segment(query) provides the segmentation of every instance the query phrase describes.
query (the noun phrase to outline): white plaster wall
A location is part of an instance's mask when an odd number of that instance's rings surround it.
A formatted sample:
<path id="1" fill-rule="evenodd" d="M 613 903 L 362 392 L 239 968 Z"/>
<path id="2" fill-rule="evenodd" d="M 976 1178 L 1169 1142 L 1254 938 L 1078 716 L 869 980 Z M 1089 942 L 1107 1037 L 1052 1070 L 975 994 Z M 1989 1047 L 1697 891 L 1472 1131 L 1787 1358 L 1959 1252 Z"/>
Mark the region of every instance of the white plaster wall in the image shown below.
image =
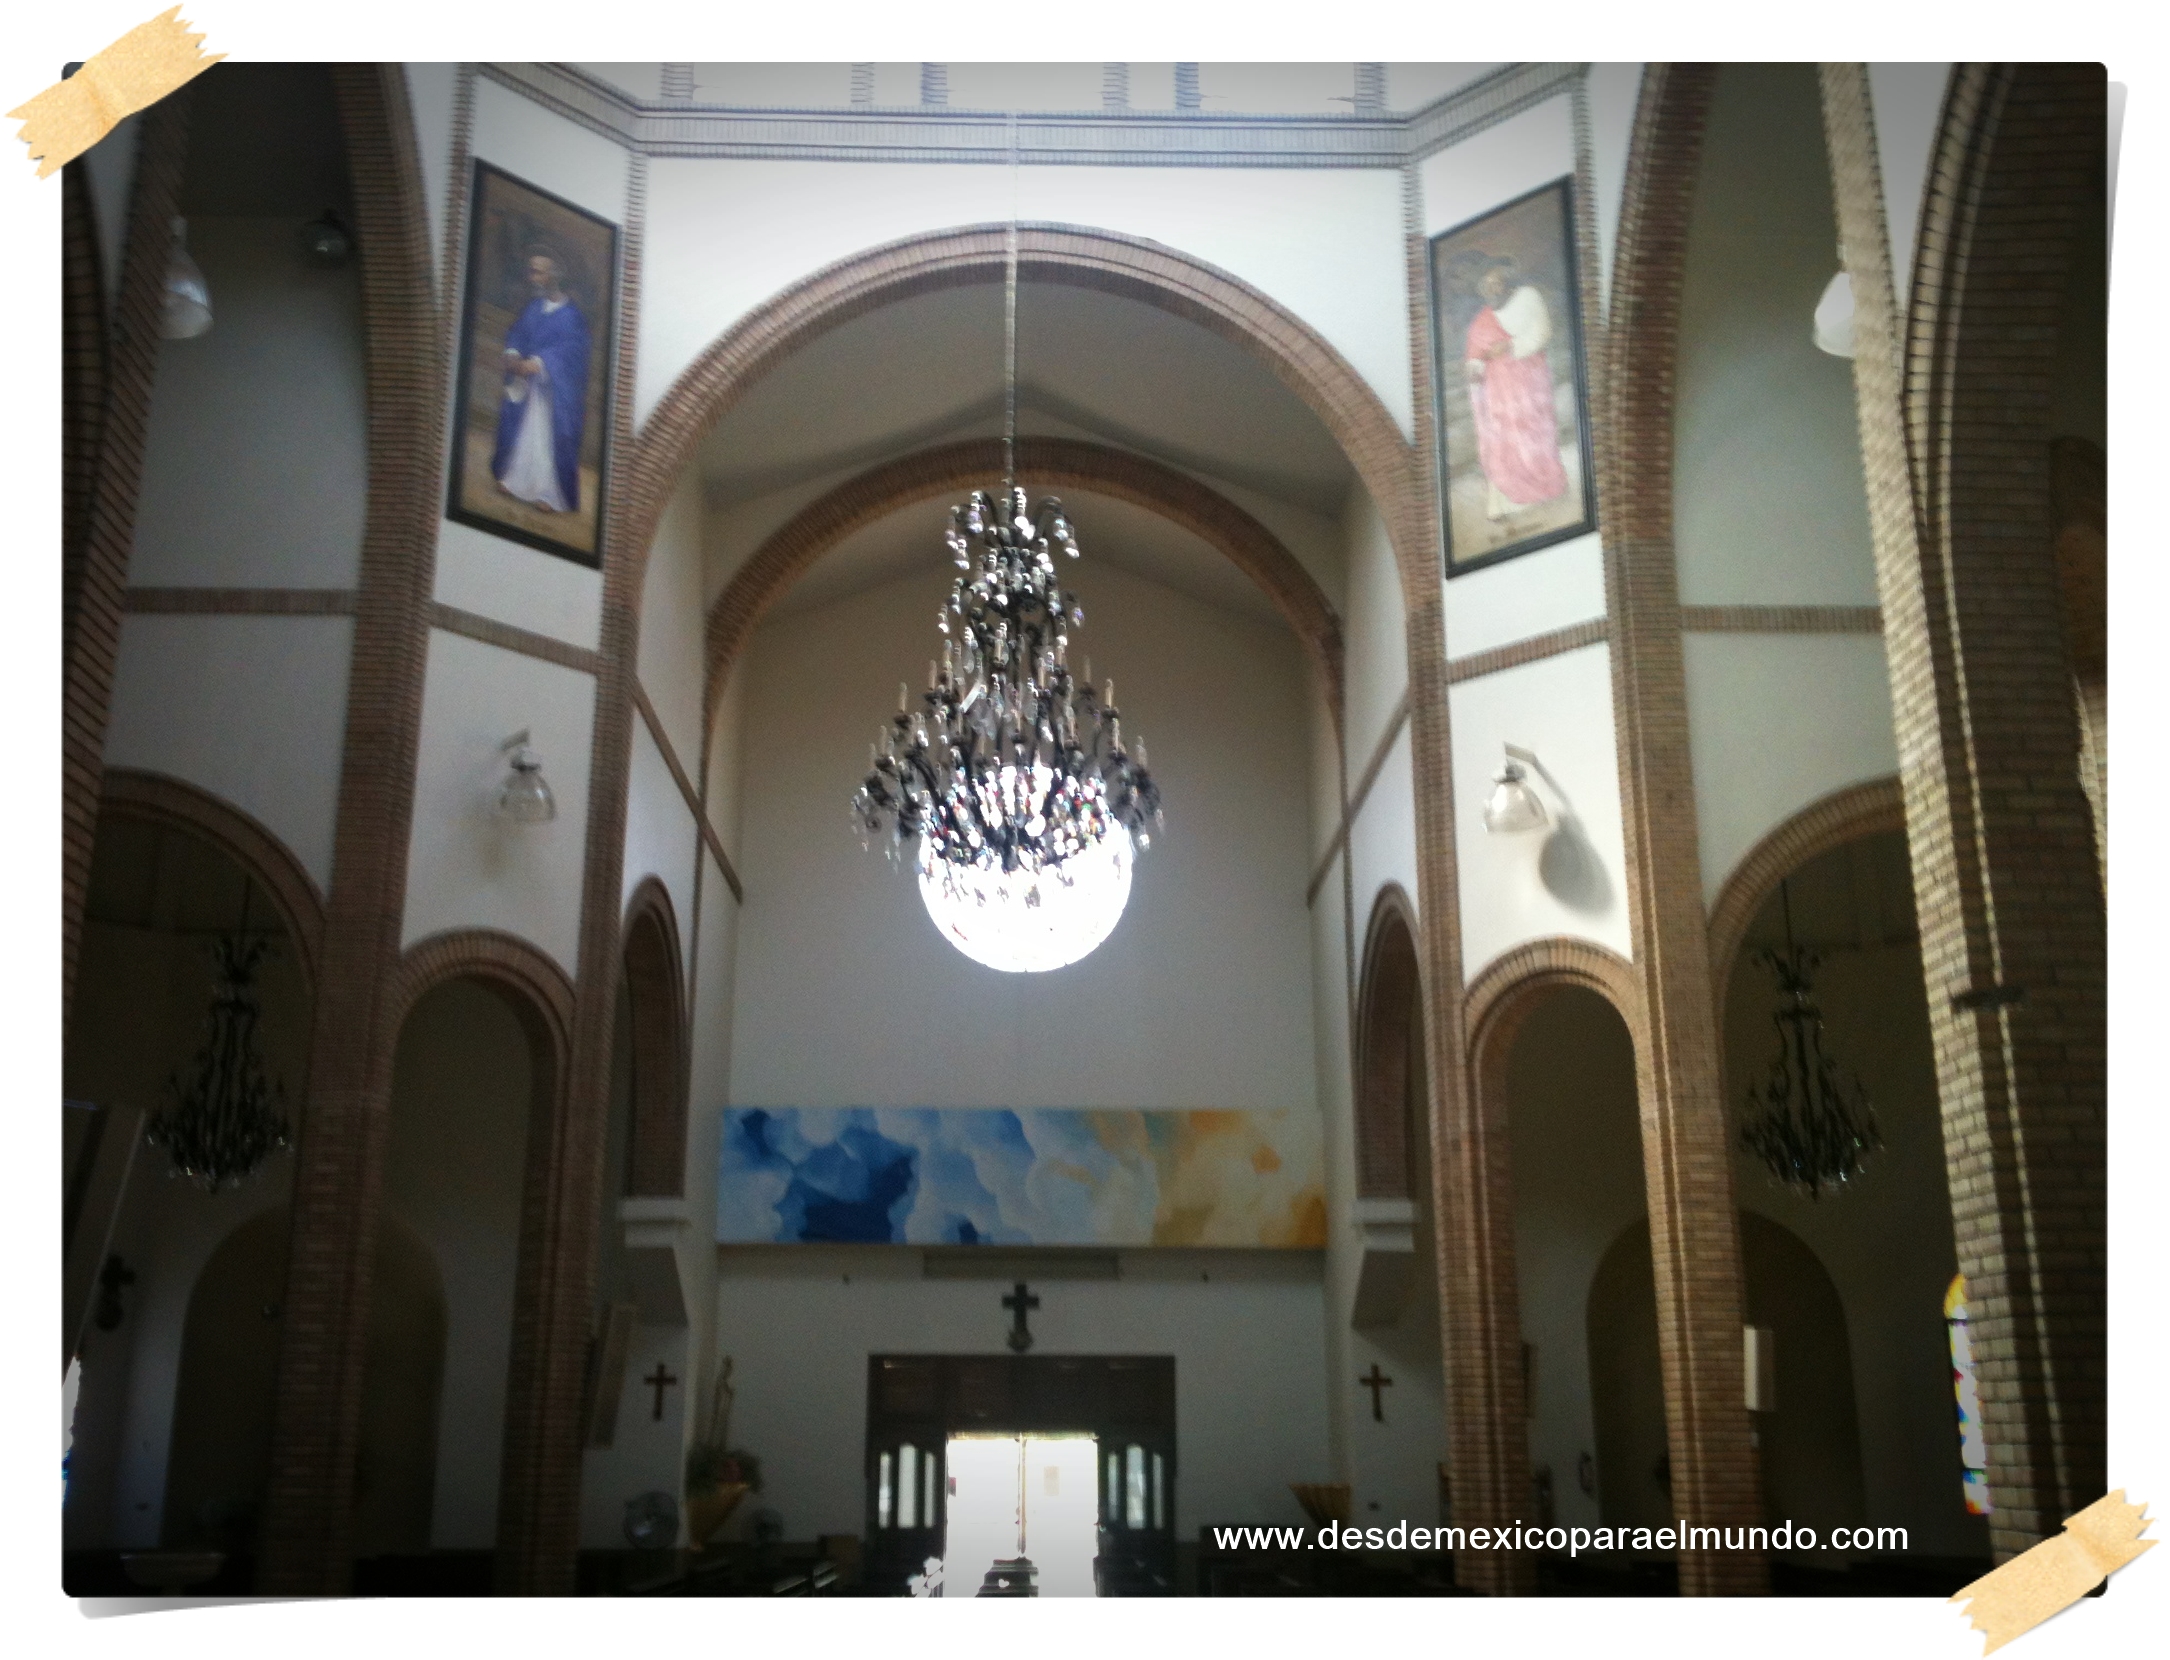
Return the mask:
<path id="1" fill-rule="evenodd" d="M 704 639 L 702 508 L 699 480 L 690 468 L 668 501 L 650 549 L 642 586 L 637 674 L 688 776 L 698 777 L 703 719 Z"/>
<path id="2" fill-rule="evenodd" d="M 1576 624 L 1602 618 L 1606 614 L 1601 537 L 1592 534 L 1455 577 L 1446 584 L 1445 629 L 1449 658 L 1465 657 Z"/>
<path id="3" fill-rule="evenodd" d="M 1742 857 L 1771 829 L 1817 799 L 1846 785 L 1896 774 L 1898 762 L 1881 636 L 1693 634 L 1684 637 L 1685 676 L 1704 897 L 1711 902 Z"/>
<path id="4" fill-rule="evenodd" d="M 454 106 L 460 65 L 452 63 L 408 63 L 404 68 L 436 268 L 442 274 L 445 248 L 445 217 L 448 205 Z"/>
<path id="5" fill-rule="evenodd" d="M 628 1501 L 655 1490 L 681 1498 L 688 1414 L 700 1404 L 687 1387 L 693 1376 L 689 1353 L 689 1327 L 638 1324 L 627 1350 L 624 1379 L 610 1447 L 585 1449 L 582 1456 L 580 1544 L 586 1550 L 625 1550 L 629 1543 L 624 1530 Z M 664 1386 L 659 1416 L 656 1387 L 641 1380 L 655 1376 L 659 1364 L 676 1383 Z M 606 1227 L 618 1226 L 608 1207 L 615 1201 L 606 1198 Z"/>
<path id="6" fill-rule="evenodd" d="M 735 867 L 743 863 L 742 786 L 743 758 L 742 733 L 748 676 L 742 658 L 740 667 L 728 677 L 719 696 L 709 740 L 706 805 L 711 826 Z"/>
<path id="7" fill-rule="evenodd" d="M 1586 103 L 1590 120 L 1600 255 L 1600 305 L 1609 309 L 1612 264 L 1623 197 L 1628 153 L 1645 68 L 1641 63 L 1591 64 L 1586 80 Z"/>
<path id="8" fill-rule="evenodd" d="M 1891 266 L 1901 296 L 1908 293 L 1928 168 L 1952 65 L 1941 63 L 1868 64 L 1870 92 L 1890 240 Z"/>
<path id="9" fill-rule="evenodd" d="M 1837 233 L 1814 66 L 1734 64 L 1719 71 L 1686 250 L 1675 397 L 1674 528 L 1680 595 L 1683 604 L 1875 605 L 1878 599 L 1851 363 L 1815 348 L 1809 318 L 1837 267 Z"/>
<path id="10" fill-rule="evenodd" d="M 1123 1253 L 1118 1281 L 1035 1281 L 1034 1354 L 1161 1354 L 1174 1356 L 1177 1398 L 1176 1538 L 1193 1541 L 1201 1525 L 1227 1522 L 1296 1524 L 1304 1520 L 1287 1484 L 1323 1478 L 1328 1465 L 1320 1271 L 1317 1254 L 1169 1251 Z M 1006 1353 L 1002 1281 L 924 1280 L 918 1252 L 891 1248 L 784 1247 L 770 1251 L 723 1251 L 717 1298 L 718 1343 L 734 1358 L 737 1395 L 731 1439 L 761 1456 L 765 1483 L 760 1502 L 782 1513 L 788 1538 L 863 1531 L 866 1356 L 875 1353 Z"/>
<path id="11" fill-rule="evenodd" d="M 1555 935 L 1587 939 L 1628 957 L 1630 946 L 1609 650 L 1600 643 L 1461 683 L 1449 689 L 1464 974 L 1472 982 L 1493 959 L 1519 943 Z M 1581 829 L 1580 852 L 1588 857 L 1581 880 L 1567 879 L 1574 838 L 1565 837 L 1559 797 L 1540 779 L 1531 779 L 1553 817 L 1548 829 L 1518 834 L 1492 834 L 1481 818 L 1508 741 L 1535 752 L 1572 802 Z"/>
<path id="12" fill-rule="evenodd" d="M 1486 128 L 1467 139 L 1425 159 L 1419 167 L 1425 234 L 1429 237 L 1462 224 L 1573 171 L 1574 159 L 1571 100 L 1566 89 L 1508 120 Z"/>
<path id="13" fill-rule="evenodd" d="M 124 617 L 105 744 L 105 764 L 166 774 L 196 784 L 247 812 L 279 838 L 324 891 L 330 882 L 353 624 L 345 617 L 214 616 L 135 614 Z"/>
<path id="14" fill-rule="evenodd" d="M 1400 883 L 1413 903 L 1419 894 L 1413 756 L 1413 729 L 1405 721 L 1387 752 L 1387 757 L 1368 796 L 1354 816 L 1349 841 L 1359 954 L 1362 948 L 1361 935 L 1378 892 L 1389 883 Z"/>
<path id="15" fill-rule="evenodd" d="M 484 1549 L 494 1545 L 514 1307 L 523 1175 L 531 1107 L 532 1069 L 527 1039 L 513 1010 L 498 994 L 473 981 L 457 980 L 434 989 L 415 1006 L 402 1029 L 395 1067 L 384 1177 L 385 1207 L 426 1242 L 442 1278 L 446 1311 L 446 1340 L 430 1542 L 434 1548 Z"/>
<path id="16" fill-rule="evenodd" d="M 1384 523 L 1368 492 L 1358 484 L 1351 487 L 1342 523 L 1349 593 L 1343 616 L 1347 728 L 1351 788 L 1384 736 L 1396 708 L 1409 688 L 1406 618 L 1399 573 Z"/>
<path id="17" fill-rule="evenodd" d="M 190 221 L 190 247 L 210 285 L 217 324 L 199 339 L 159 342 L 129 580 L 139 586 L 352 587 L 356 581 L 366 499 L 366 410 L 359 266 L 327 271 L 304 262 L 288 219 L 200 218 Z"/>
<path id="18" fill-rule="evenodd" d="M 694 875 L 700 840 L 695 820 L 644 720 L 636 713 L 633 720 L 621 885 L 621 902 L 650 874 L 660 879 L 669 894 L 685 958 L 682 969 L 691 967 Z"/>
<path id="19" fill-rule="evenodd" d="M 1392 170 L 1029 167 L 1022 170 L 1014 205 L 1021 218 L 1097 227 L 1167 243 L 1253 284 L 1304 320 L 1347 358 L 1408 433 L 1411 405 L 1400 182 Z M 675 379 L 711 341 L 752 309 L 812 272 L 867 248 L 935 229 L 1006 220 L 1014 207 L 1007 168 L 831 162 L 663 160 L 650 167 L 636 417 L 643 420 Z"/>
<path id="20" fill-rule="evenodd" d="M 742 1104 L 1313 1108 L 1305 760 L 1302 750 L 1306 667 L 1285 628 L 1223 613 L 1087 558 L 1070 574 L 1089 619 L 1082 639 L 1100 676 L 1115 675 L 1128 740 L 1143 735 L 1164 794 L 1167 825 L 1138 864 L 1128 911 L 1108 941 L 1083 961 L 1046 975 L 1002 975 L 973 963 L 945 942 L 925 913 L 913 874 L 859 848 L 847 810 L 876 731 L 894 710 L 899 681 L 923 685 L 935 610 L 949 582 L 940 568 L 765 625 L 746 662 L 743 865 L 747 899 L 740 923 L 732 1099 Z"/>
<path id="21" fill-rule="evenodd" d="M 441 602 L 592 649 L 600 643 L 601 572 L 447 519 L 440 526 L 434 596 Z M 619 146 L 545 110 L 505 87 L 479 77 L 475 83 L 471 146 L 473 158 L 489 162 L 622 227 L 625 221 L 630 160 Z"/>
<path id="22" fill-rule="evenodd" d="M 427 665 L 411 833 L 403 944 L 458 927 L 491 927 L 530 940 L 571 974 L 576 971 L 594 696 L 592 676 L 443 631 L 432 631 Z M 495 797 L 508 772 L 501 744 L 521 729 L 529 730 L 557 805 L 556 820 L 543 824 L 512 824 L 495 814 Z"/>
<path id="23" fill-rule="evenodd" d="M 140 143 L 140 115 L 126 116 L 83 155 L 99 246 L 100 273 L 110 304 L 117 295 L 124 254 L 136 159 Z"/>

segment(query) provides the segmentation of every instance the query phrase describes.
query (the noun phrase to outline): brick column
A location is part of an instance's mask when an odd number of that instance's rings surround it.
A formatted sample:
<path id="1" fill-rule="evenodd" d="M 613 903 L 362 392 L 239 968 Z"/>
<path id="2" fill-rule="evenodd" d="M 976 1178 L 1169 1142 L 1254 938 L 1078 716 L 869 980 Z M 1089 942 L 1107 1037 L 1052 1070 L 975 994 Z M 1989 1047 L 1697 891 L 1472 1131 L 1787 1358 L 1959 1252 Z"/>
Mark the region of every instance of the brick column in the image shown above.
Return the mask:
<path id="1" fill-rule="evenodd" d="M 1681 282 L 1704 127 L 1716 72 L 1710 65 L 1652 65 L 1647 69 L 1631 148 L 1616 250 L 1601 433 L 1600 482 L 1633 952 L 1646 1008 L 1648 1067 L 1640 1076 L 1644 1153 L 1675 1513 L 1697 1527 L 1749 1526 L 1761 1521 L 1759 1473 L 1743 1394 L 1741 1265 L 1700 869 L 1672 530 L 1674 384 Z M 1685 1594 L 1755 1593 L 1769 1588 L 1761 1553 L 1683 1549 L 1679 1578 Z"/>
<path id="2" fill-rule="evenodd" d="M 186 154 L 191 90 L 184 87 L 144 113 L 116 303 L 101 363 L 95 345 L 82 338 L 86 322 L 95 328 L 104 296 L 77 292 L 86 274 L 96 284 L 95 239 L 69 266 L 65 407 L 69 450 L 64 495 L 63 878 L 63 1022 L 68 1015 L 98 818 L 104 749 L 158 352 L 163 280 Z M 73 191 L 64 178 L 64 225 L 70 198 L 82 196 L 80 161 Z M 104 402 L 94 418 L 82 400 L 100 395 Z M 92 465 L 83 466 L 85 446 L 95 446 Z M 89 230 L 69 225 L 71 243 Z"/>
<path id="3" fill-rule="evenodd" d="M 1827 134 L 1857 308 L 1855 373 L 1959 1263 L 1967 1278 L 1993 1498 L 1992 1544 L 2000 1560 L 2022 1551 L 2105 1490 L 2105 931 L 2090 811 L 2078 777 L 2079 738 L 2053 549 L 2049 407 L 2071 240 L 2100 234 L 2105 88 L 2101 66 L 1961 66 L 1955 71 L 1925 194 L 1918 258 L 1903 319 L 1889 259 L 1865 69 L 1837 64 L 1823 69 Z"/>
<path id="4" fill-rule="evenodd" d="M 335 65 L 332 71 L 354 190 L 367 345 L 369 474 L 333 856 L 294 1178 L 293 1220 L 257 1590 L 275 1594 L 338 1594 L 348 1589 L 354 1478 L 373 1264 L 399 1007 L 396 986 L 436 532 L 444 389 L 429 239 L 403 73 L 399 66 Z"/>
<path id="5" fill-rule="evenodd" d="M 633 491 L 622 484 L 603 533 L 603 585 L 577 978 L 566 1089 L 544 1139 L 530 1153 L 508 1391 L 495 1584 L 500 1594 L 565 1595 L 575 1590 L 582 1468 L 580 1425 L 602 1214 L 612 1050 L 621 969 L 622 875 L 634 712 L 633 690 L 646 540 L 633 531 L 624 503 Z M 613 444 L 621 466 L 635 453 L 632 417 L 646 182 L 646 157 L 630 155 L 627 218 L 623 239 Z"/>

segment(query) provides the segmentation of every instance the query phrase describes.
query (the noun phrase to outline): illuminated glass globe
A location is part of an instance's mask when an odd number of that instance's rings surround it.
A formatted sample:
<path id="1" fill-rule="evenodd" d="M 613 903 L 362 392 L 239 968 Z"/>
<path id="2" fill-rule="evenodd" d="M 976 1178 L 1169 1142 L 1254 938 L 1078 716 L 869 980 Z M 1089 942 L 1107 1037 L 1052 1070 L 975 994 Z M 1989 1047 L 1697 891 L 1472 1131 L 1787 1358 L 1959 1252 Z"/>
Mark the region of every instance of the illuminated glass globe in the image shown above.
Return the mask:
<path id="1" fill-rule="evenodd" d="M 1007 873 L 956 864 L 929 854 L 922 845 L 919 887 L 929 914 L 946 939 L 972 959 L 998 971 L 1013 973 L 1047 972 L 1085 958 L 1111 935 L 1126 906 L 1132 884 L 1133 844 L 1129 831 L 1111 820 L 1104 833 L 1071 858 L 1038 870 Z"/>

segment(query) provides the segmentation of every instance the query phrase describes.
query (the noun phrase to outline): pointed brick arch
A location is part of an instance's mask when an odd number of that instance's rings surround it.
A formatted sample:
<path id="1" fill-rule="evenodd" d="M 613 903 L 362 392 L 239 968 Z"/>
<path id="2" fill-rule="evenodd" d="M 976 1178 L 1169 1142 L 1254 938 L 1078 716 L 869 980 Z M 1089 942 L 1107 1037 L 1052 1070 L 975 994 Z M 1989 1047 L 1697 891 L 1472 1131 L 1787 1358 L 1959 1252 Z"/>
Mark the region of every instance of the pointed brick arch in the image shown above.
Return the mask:
<path id="1" fill-rule="evenodd" d="M 1755 918 L 1780 881 L 1808 861 L 1845 844 L 1877 833 L 1905 831 L 1904 803 L 1897 778 L 1883 778 L 1849 786 L 1822 797 L 1771 830 L 1748 852 L 1728 877 L 1711 909 L 1710 950 L 1714 989 L 1721 1015 L 1735 960 Z"/>
<path id="2" fill-rule="evenodd" d="M 1164 244 L 1095 228 L 1033 223 L 1019 227 L 1020 280 L 1094 288 L 1155 306 L 1208 329 L 1258 357 L 1320 418 L 1357 471 L 1390 529 L 1411 609 L 1413 585 L 1437 581 L 1424 464 L 1380 399 L 1344 357 L 1286 308 L 1240 279 Z M 703 437 L 751 384 L 794 352 L 844 322 L 917 294 L 1001 279 L 1008 227 L 996 223 L 931 232 L 869 249 L 805 277 L 733 324 L 681 373 L 640 428 L 618 509 L 616 545 L 643 562 L 665 504 Z"/>
<path id="3" fill-rule="evenodd" d="M 626 1188 L 627 1195 L 677 1197 L 684 1193 L 687 1098 L 687 1015 L 679 931 L 669 895 L 660 879 L 645 877 L 629 900 L 622 930 L 624 974 L 630 1004 L 632 1084 Z"/>
<path id="4" fill-rule="evenodd" d="M 1017 477 L 1024 484 L 1090 490 L 1148 509 L 1215 547 L 1264 592 L 1313 658 L 1337 712 L 1341 705 L 1342 645 L 1340 619 L 1316 582 L 1280 539 L 1244 509 L 1195 479 L 1143 456 L 1093 443 L 1059 438 L 1030 437 L 1017 440 Z M 761 615 L 843 538 L 903 507 L 999 479 L 1003 456 L 997 439 L 974 439 L 921 450 L 869 470 L 825 493 L 769 536 L 738 570 L 710 608 L 706 626 L 706 720 L 713 721 L 732 668 Z"/>
<path id="5" fill-rule="evenodd" d="M 1413 1198 L 1421 1173 L 1411 1168 L 1410 1158 L 1415 1142 L 1409 1118 L 1408 1090 L 1411 1032 L 1421 1040 L 1421 978 L 1414 907 L 1399 884 L 1389 884 L 1378 893 L 1367 929 L 1357 1005 L 1357 1022 L 1353 1044 L 1357 1191 L 1359 1198 Z"/>

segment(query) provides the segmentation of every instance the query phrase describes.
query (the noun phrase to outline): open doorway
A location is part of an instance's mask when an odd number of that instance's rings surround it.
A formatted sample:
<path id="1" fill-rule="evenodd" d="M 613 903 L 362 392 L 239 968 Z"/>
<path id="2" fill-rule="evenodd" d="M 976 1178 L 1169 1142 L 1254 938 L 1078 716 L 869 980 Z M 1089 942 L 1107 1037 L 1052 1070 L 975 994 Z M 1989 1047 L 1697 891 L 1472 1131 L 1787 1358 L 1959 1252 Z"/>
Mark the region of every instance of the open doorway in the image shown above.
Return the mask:
<path id="1" fill-rule="evenodd" d="M 974 1596 L 994 1562 L 1024 1556 L 1033 1563 L 1040 1597 L 1093 1596 L 1099 1498 L 1096 1482 L 1097 1440 L 1089 1435 L 967 1435 L 951 1437 L 947 1446 L 947 1504 L 944 1549 L 945 1595 Z"/>

